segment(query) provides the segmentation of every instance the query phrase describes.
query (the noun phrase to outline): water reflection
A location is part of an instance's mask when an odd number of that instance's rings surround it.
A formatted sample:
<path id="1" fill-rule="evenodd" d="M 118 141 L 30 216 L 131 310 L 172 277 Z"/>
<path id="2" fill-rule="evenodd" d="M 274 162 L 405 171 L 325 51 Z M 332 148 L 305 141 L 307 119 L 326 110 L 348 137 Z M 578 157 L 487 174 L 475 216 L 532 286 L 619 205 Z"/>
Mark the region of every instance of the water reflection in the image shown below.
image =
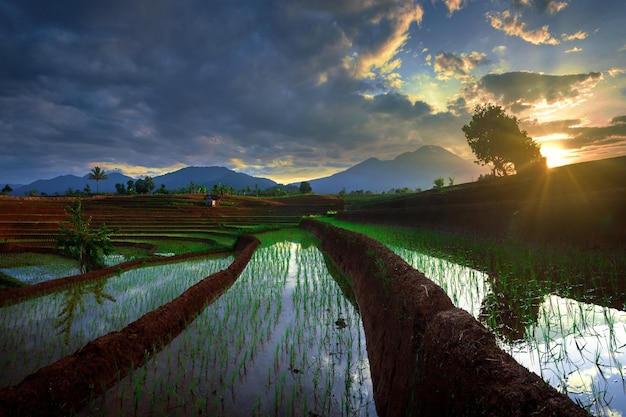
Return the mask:
<path id="1" fill-rule="evenodd" d="M 626 394 L 624 378 L 626 359 L 626 313 L 618 310 L 586 303 L 550 294 L 540 306 L 537 323 L 529 326 L 526 331 L 526 340 L 515 343 L 502 343 L 502 347 L 507 351 L 520 363 L 539 375 L 549 383 L 589 409 L 594 415 L 623 415 L 626 411 Z"/>
<path id="2" fill-rule="evenodd" d="M 106 279 L 96 282 L 71 286 L 68 290 L 63 293 L 58 316 L 59 320 L 55 328 L 59 331 L 58 334 L 64 336 L 65 344 L 69 345 L 72 327 L 79 308 L 84 313 L 87 311 L 83 300 L 86 295 L 93 294 L 94 299 L 100 307 L 103 303 L 105 299 L 116 303 L 116 299 L 111 295 L 104 292 L 104 288 L 107 283 Z"/>
<path id="3" fill-rule="evenodd" d="M 475 318 L 479 317 L 483 308 L 483 303 L 487 294 L 492 291 L 487 274 L 443 259 L 430 256 L 411 250 L 396 246 L 388 247 L 413 267 L 424 274 L 443 289 L 451 299 L 454 305 L 467 311 Z"/>
<path id="4" fill-rule="evenodd" d="M 595 289 L 587 290 L 585 286 L 572 286 L 565 282 L 543 280 L 536 277 L 522 277 L 501 273 L 497 276 L 488 274 L 400 247 L 390 246 L 392 250 L 443 288 L 456 306 L 469 312 L 497 335 L 499 345 L 521 364 L 542 377 L 547 382 L 596 416 L 617 416 L 626 415 L 626 383 L 624 378 L 626 371 L 626 313 L 618 297 L 608 297 Z M 561 297 L 555 293 L 566 293 L 576 298 Z M 580 301 L 593 299 L 594 303 Z M 619 309 L 607 307 L 617 305 Z"/>
<path id="5" fill-rule="evenodd" d="M 537 322 L 540 305 L 545 295 L 540 290 L 527 288 L 523 291 L 514 286 L 503 284 L 496 278 L 488 277 L 492 288 L 486 294 L 481 304 L 481 311 L 477 319 L 496 334 L 509 342 L 515 342 L 526 338 L 526 328 Z"/>

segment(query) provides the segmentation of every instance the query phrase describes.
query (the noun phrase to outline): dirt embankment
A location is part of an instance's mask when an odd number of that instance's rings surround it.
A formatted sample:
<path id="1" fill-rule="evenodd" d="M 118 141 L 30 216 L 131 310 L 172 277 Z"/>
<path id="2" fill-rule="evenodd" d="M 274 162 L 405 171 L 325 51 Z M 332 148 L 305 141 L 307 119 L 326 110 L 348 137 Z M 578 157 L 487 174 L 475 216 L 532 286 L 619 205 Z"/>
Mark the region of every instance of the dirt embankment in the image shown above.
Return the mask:
<path id="1" fill-rule="evenodd" d="M 494 336 L 464 310 L 455 308 L 443 290 L 380 243 L 363 235 L 312 220 L 304 220 L 302 226 L 322 239 L 322 248 L 351 280 L 363 321 L 378 413 L 387 417 L 412 415 L 435 416 L 589 416 L 586 412 L 574 404 L 567 396 L 560 394 L 497 347 Z"/>
<path id="2" fill-rule="evenodd" d="M 125 376 L 131 366 L 137 367 L 143 365 L 150 354 L 159 350 L 186 327 L 206 305 L 218 297 L 235 282 L 236 278 L 244 269 L 260 242 L 254 236 L 242 236 L 239 240 L 236 249 L 240 252 L 235 260 L 227 269 L 210 276 L 191 287 L 173 301 L 145 315 L 119 332 L 113 332 L 88 343 L 85 347 L 73 354 L 63 358 L 29 376 L 18 385 L 0 390 L 0 416 L 64 416 L 84 406 L 90 397 L 101 393 L 104 386 L 109 387 Z"/>

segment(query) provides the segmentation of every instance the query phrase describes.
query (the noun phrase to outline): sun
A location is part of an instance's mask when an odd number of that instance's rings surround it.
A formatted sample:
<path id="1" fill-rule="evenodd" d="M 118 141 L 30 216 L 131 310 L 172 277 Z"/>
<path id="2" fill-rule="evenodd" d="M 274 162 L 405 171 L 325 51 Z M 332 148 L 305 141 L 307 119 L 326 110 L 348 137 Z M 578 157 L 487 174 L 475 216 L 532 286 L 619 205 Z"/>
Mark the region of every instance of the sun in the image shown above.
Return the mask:
<path id="1" fill-rule="evenodd" d="M 546 158 L 547 167 L 551 168 L 568 164 L 570 162 L 565 151 L 561 148 L 553 145 L 541 145 L 541 151 L 542 155 Z"/>

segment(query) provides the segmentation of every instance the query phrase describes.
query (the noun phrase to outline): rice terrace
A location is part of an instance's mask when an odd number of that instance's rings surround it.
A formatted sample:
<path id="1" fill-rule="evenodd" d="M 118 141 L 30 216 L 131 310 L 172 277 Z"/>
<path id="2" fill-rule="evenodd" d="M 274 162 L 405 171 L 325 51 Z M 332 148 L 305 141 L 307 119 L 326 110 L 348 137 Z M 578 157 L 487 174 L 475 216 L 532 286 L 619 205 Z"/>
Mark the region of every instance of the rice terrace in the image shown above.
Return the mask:
<path id="1" fill-rule="evenodd" d="M 191 416 L 626 416 L 626 157 L 555 167 L 541 177 L 510 176 L 401 195 L 295 195 L 280 198 L 222 195 L 219 206 L 207 207 L 203 194 L 96 196 L 81 198 L 82 208 L 94 227 L 104 224 L 112 231 L 113 252 L 106 257 L 107 267 L 82 273 L 78 263 L 55 250 L 60 227 L 76 197 L 0 197 L 0 416 Z"/>

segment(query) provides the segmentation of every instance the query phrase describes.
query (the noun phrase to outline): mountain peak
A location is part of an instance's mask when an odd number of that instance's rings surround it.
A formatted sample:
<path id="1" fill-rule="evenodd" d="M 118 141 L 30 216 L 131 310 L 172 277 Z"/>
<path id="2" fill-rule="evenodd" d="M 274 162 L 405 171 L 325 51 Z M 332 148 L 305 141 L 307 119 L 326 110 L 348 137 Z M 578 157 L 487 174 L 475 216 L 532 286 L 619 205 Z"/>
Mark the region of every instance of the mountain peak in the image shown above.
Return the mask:
<path id="1" fill-rule="evenodd" d="M 327 177 L 309 181 L 315 192 L 322 193 L 338 193 L 342 188 L 349 192 L 355 190 L 369 190 L 373 192 L 381 192 L 405 187 L 411 189 L 419 188 L 424 189 L 432 188 L 433 180 L 440 177 L 449 178 L 455 178 L 456 183 L 473 181 L 485 170 L 438 145 L 425 145 L 412 152 L 406 152 L 399 155 L 394 159 L 382 161 L 375 158 L 370 158 L 346 170 Z"/>
<path id="2" fill-rule="evenodd" d="M 439 146 L 433 145 L 423 145 L 415 151 L 411 152 L 406 152 L 399 155 L 393 160 L 398 161 L 407 161 L 420 160 L 426 157 L 434 155 L 442 156 L 445 155 L 455 155 L 443 148 Z"/>

